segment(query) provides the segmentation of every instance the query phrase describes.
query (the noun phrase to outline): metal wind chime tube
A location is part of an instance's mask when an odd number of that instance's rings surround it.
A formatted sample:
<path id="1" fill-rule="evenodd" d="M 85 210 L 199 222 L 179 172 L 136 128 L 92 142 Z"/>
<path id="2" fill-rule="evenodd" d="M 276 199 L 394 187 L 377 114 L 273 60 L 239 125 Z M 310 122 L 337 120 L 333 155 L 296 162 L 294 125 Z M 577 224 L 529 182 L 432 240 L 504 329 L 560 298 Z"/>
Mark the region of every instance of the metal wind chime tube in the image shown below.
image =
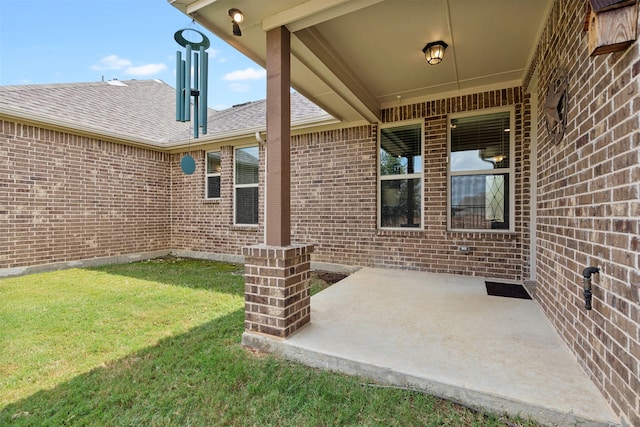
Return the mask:
<path id="1" fill-rule="evenodd" d="M 208 38 L 199 31 L 192 29 L 181 29 L 175 33 L 174 38 L 185 50 L 184 60 L 179 50 L 176 55 L 176 121 L 184 122 L 191 121 L 191 98 L 193 97 L 194 138 L 198 138 L 200 128 L 203 134 L 207 134 L 207 112 L 208 68 L 208 54 L 206 50 L 210 45 Z M 189 31 L 199 34 L 202 40 L 198 42 L 189 41 L 182 34 Z M 193 88 L 191 77 L 193 71 Z"/>
<path id="2" fill-rule="evenodd" d="M 183 117 L 184 105 L 184 96 L 182 90 L 182 86 L 184 79 L 183 72 L 184 68 L 182 58 L 182 53 L 179 51 L 177 51 L 176 56 L 176 121 L 184 121 Z"/>
<path id="3" fill-rule="evenodd" d="M 207 97 L 208 89 L 208 80 L 206 76 L 208 76 L 208 54 L 205 49 L 204 46 L 200 46 L 201 65 L 200 67 L 201 71 L 200 78 L 200 98 L 202 107 L 200 111 L 201 116 L 200 125 L 203 134 L 207 134 L 207 130 L 208 112 L 207 106 L 208 96 Z"/>
<path id="4" fill-rule="evenodd" d="M 191 111 L 191 53 L 191 45 L 187 43 L 186 48 L 185 62 L 184 77 L 184 85 L 183 89 L 184 101 L 184 121 L 190 121 L 191 119 L 190 115 Z M 194 102 L 197 102 L 197 98 L 194 98 Z"/>
<path id="5" fill-rule="evenodd" d="M 199 120 L 200 116 L 199 115 L 199 84 L 198 53 L 193 52 L 193 88 L 190 94 L 194 96 L 193 115 L 193 120 L 194 138 L 198 138 Z"/>

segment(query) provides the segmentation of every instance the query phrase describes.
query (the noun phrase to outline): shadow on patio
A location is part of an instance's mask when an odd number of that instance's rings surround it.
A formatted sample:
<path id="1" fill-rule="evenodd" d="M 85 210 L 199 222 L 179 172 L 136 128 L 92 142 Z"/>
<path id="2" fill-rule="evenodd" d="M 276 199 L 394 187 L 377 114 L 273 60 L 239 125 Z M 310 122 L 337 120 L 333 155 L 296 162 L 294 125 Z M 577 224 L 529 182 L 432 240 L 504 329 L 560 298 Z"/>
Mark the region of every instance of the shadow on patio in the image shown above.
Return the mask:
<path id="1" fill-rule="evenodd" d="M 469 407 L 532 418 L 546 425 L 561 425 L 602 426 L 619 425 L 607 403 L 552 327 L 536 303 L 530 300 L 488 296 L 483 279 L 415 272 L 364 268 L 311 298 L 311 323 L 287 340 L 280 340 L 257 334 L 244 332 L 243 343 L 258 349 L 276 353 L 310 366 L 364 376 L 386 384 L 420 390 L 461 403 Z"/>

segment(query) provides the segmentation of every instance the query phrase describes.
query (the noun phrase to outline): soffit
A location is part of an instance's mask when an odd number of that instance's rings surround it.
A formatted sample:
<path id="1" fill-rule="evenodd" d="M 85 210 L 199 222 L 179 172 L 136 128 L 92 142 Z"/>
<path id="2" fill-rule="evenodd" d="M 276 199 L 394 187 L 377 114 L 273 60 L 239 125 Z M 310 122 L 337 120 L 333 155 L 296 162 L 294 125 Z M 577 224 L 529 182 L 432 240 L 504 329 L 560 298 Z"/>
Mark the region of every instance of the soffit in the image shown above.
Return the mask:
<path id="1" fill-rule="evenodd" d="M 171 4 L 193 18 L 204 27 L 262 66 L 266 63 L 266 31 L 284 24 L 292 33 L 291 81 L 293 87 L 335 117 L 348 121 L 366 120 L 376 122 L 383 107 L 480 90 L 521 84 L 524 77 L 553 0 L 282 0 L 274 1 L 252 0 L 168 0 Z M 442 40 L 449 44 L 443 63 L 433 66 L 427 64 L 421 50 L 427 42 Z M 246 20 L 240 25 L 243 35 L 234 37 L 227 10 L 238 7 L 244 14 Z"/>

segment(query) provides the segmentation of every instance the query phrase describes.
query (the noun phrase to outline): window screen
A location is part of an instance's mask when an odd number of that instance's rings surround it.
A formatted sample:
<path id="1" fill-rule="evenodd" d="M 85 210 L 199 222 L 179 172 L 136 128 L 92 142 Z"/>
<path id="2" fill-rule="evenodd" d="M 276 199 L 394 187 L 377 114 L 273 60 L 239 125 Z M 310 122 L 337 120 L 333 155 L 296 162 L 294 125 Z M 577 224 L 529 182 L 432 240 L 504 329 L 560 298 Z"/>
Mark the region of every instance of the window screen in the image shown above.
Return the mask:
<path id="1" fill-rule="evenodd" d="M 259 147 L 255 147 L 239 148 L 235 150 L 235 224 L 258 224 L 258 194 L 259 172 Z"/>
<path id="2" fill-rule="evenodd" d="M 221 198 L 221 156 L 219 151 L 207 153 L 206 174 L 206 198 L 211 199 Z"/>

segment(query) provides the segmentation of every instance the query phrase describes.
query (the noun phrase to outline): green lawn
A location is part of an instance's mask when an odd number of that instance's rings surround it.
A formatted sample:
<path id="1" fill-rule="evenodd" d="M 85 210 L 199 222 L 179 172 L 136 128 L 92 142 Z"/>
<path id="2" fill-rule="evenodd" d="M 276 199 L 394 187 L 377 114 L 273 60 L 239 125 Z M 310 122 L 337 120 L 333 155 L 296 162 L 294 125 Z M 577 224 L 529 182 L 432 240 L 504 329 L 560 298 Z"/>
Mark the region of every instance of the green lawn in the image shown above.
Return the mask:
<path id="1" fill-rule="evenodd" d="M 0 425 L 58 426 L 67 425 L 112 426 L 207 426 L 216 425 L 247 426 L 284 425 L 307 426 L 345 425 L 389 425 L 473 426 L 536 425 L 487 414 L 480 414 L 418 392 L 364 386 L 365 380 L 303 367 L 268 355 L 252 353 L 239 345 L 243 327 L 243 279 L 241 266 L 208 261 L 169 258 L 93 269 L 77 269 L 0 279 Z M 313 290 L 320 290 L 325 284 L 316 279 Z"/>

